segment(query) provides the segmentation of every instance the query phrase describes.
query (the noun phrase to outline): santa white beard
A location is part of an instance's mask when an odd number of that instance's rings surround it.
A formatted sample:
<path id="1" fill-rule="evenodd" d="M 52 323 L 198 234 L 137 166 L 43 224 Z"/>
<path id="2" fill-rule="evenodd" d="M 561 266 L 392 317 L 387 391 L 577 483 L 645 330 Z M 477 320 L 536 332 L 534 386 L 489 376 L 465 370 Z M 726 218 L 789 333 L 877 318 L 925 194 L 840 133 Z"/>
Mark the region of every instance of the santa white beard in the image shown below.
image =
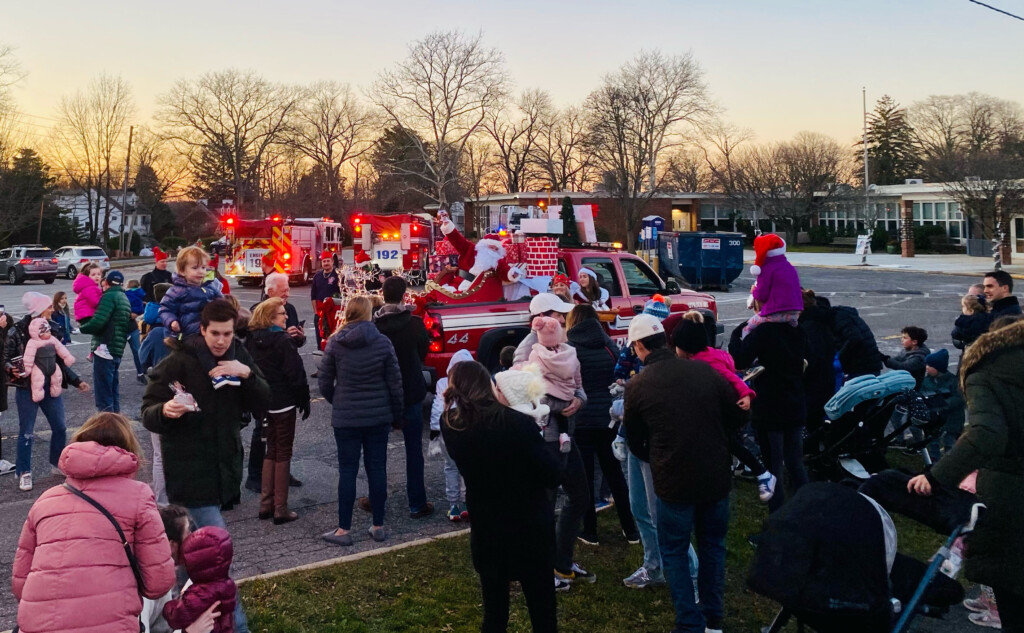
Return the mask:
<path id="1" fill-rule="evenodd" d="M 474 275 L 478 275 L 488 270 L 492 270 L 496 268 L 501 260 L 506 257 L 506 251 L 496 240 L 480 240 L 475 247 L 475 258 L 474 263 L 469 272 Z M 493 250 L 491 246 L 497 246 L 497 250 Z"/>

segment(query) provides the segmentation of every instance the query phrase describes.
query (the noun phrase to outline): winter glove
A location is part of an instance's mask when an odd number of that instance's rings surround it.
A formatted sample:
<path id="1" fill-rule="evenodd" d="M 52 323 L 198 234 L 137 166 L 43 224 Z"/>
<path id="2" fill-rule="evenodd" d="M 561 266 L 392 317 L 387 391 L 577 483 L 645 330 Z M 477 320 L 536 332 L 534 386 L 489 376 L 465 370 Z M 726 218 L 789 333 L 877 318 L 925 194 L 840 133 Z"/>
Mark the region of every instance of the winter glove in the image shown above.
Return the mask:
<path id="1" fill-rule="evenodd" d="M 624 394 L 625 390 L 624 385 L 620 385 L 617 381 L 609 386 L 609 392 L 613 398 L 621 398 Z"/>
<path id="2" fill-rule="evenodd" d="M 429 442 L 428 447 L 428 457 L 431 459 L 439 459 L 443 454 L 442 442 L 440 437 L 432 437 Z"/>
<path id="3" fill-rule="evenodd" d="M 619 422 L 623 419 L 624 413 L 624 399 L 620 398 L 615 400 L 614 400 L 609 410 L 609 414 L 614 422 Z"/>
<path id="4" fill-rule="evenodd" d="M 560 433 L 559 436 L 559 449 L 561 453 L 569 453 L 571 450 L 571 438 L 565 433 Z"/>
<path id="5" fill-rule="evenodd" d="M 308 419 L 310 412 L 310 401 L 306 400 L 303 404 L 297 405 L 297 409 L 301 414 L 301 418 L 303 421 Z"/>
<path id="6" fill-rule="evenodd" d="M 622 462 L 626 462 L 628 449 L 624 438 L 620 436 L 616 436 L 612 443 L 612 451 L 615 458 Z"/>

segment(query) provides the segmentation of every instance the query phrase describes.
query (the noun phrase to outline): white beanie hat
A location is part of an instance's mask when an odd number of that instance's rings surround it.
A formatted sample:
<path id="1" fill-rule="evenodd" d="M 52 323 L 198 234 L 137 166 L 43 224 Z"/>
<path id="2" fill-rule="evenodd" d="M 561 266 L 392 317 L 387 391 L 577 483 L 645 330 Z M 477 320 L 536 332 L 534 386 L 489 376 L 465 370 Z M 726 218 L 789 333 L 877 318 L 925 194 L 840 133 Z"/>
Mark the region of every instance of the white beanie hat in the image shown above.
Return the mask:
<path id="1" fill-rule="evenodd" d="M 522 365 L 519 369 L 512 369 L 501 372 L 495 375 L 495 383 L 508 402 L 511 408 L 531 416 L 540 424 L 545 421 L 549 412 L 549 407 L 540 403 L 540 398 L 545 394 L 545 384 L 542 378 L 540 368 L 532 363 Z"/>

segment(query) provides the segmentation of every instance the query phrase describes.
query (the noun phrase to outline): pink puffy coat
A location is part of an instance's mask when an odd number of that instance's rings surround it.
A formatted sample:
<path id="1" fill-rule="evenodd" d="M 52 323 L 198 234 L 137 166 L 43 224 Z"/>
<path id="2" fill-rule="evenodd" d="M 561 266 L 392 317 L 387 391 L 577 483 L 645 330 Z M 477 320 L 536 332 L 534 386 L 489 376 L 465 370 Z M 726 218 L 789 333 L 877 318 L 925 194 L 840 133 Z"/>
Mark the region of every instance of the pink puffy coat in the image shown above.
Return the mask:
<path id="1" fill-rule="evenodd" d="M 18 622 L 22 633 L 137 633 L 142 605 L 135 580 L 116 530 L 107 518 L 91 505 L 62 486 L 54 486 L 41 495 L 32 507 L 21 532 L 13 568 L 13 594 L 19 599 Z M 94 442 L 78 442 L 67 445 L 60 458 L 59 467 L 67 476 L 67 482 L 83 491 L 104 506 L 119 522 L 141 567 L 147 598 L 158 598 L 169 592 L 175 581 L 174 562 L 152 492 L 147 484 L 133 480 L 138 468 L 138 457 L 119 448 L 104 446 Z"/>
<path id="2" fill-rule="evenodd" d="M 102 291 L 99 285 L 89 277 L 82 274 L 78 274 L 73 282 L 72 290 L 76 293 L 76 298 L 73 305 L 74 318 L 79 321 L 90 318 L 94 315 L 102 295 Z"/>

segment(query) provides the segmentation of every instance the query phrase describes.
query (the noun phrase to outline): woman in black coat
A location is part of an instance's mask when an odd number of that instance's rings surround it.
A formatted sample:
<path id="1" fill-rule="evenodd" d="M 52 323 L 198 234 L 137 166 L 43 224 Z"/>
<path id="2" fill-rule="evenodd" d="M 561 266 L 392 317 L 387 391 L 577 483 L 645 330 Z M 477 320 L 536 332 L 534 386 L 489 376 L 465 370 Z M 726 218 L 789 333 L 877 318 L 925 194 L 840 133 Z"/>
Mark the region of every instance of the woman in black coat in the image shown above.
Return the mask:
<path id="1" fill-rule="evenodd" d="M 612 426 L 609 410 L 613 399 L 608 389 L 615 381 L 614 373 L 618 355 L 618 348 L 603 329 L 595 309 L 590 305 L 577 305 L 569 314 L 567 320 L 568 343 L 575 348 L 581 367 L 583 389 L 587 395 L 587 403 L 577 416 L 574 437 L 580 450 L 587 478 L 590 497 L 583 520 L 583 528 L 579 538 L 590 545 L 598 545 L 594 490 L 595 472 L 595 456 L 601 468 L 601 472 L 611 491 L 623 534 L 631 542 L 639 542 L 639 534 L 630 509 L 628 490 L 620 463 L 613 455 L 611 445 L 616 437 L 617 425 Z"/>
<path id="2" fill-rule="evenodd" d="M 831 315 L 827 300 L 815 296 L 813 290 L 803 290 L 804 309 L 799 318 L 799 327 L 804 333 L 807 346 L 806 351 L 807 368 L 804 372 L 804 384 L 807 407 L 807 430 L 812 432 L 818 429 L 824 420 L 824 406 L 836 391 L 836 374 L 834 368 L 834 361 L 837 349 L 831 330 Z"/>
<path id="3" fill-rule="evenodd" d="M 287 314 L 284 300 L 275 296 L 257 305 L 248 323 L 251 333 L 244 342 L 254 362 L 263 372 L 271 389 L 271 400 L 266 411 L 260 412 L 262 439 L 267 443 L 263 459 L 259 518 L 264 520 L 272 517 L 275 525 L 297 520 L 297 513 L 288 510 L 288 490 L 290 478 L 290 467 L 297 415 L 301 411 L 304 420 L 308 418 L 310 409 L 310 393 L 302 360 L 286 328 Z"/>
<path id="4" fill-rule="evenodd" d="M 507 629 L 509 609 L 509 583 L 515 579 L 520 582 L 527 604 L 534 633 L 555 632 L 557 627 L 556 606 L 552 572 L 554 565 L 554 518 L 547 492 L 558 483 L 558 463 L 548 451 L 533 418 L 506 407 L 496 399 L 489 373 L 480 363 L 467 361 L 455 365 L 450 372 L 441 429 L 447 450 L 465 480 L 467 505 L 472 519 L 470 541 L 473 564 L 480 577 L 484 611 L 482 631 L 486 633 L 503 633 Z"/>

